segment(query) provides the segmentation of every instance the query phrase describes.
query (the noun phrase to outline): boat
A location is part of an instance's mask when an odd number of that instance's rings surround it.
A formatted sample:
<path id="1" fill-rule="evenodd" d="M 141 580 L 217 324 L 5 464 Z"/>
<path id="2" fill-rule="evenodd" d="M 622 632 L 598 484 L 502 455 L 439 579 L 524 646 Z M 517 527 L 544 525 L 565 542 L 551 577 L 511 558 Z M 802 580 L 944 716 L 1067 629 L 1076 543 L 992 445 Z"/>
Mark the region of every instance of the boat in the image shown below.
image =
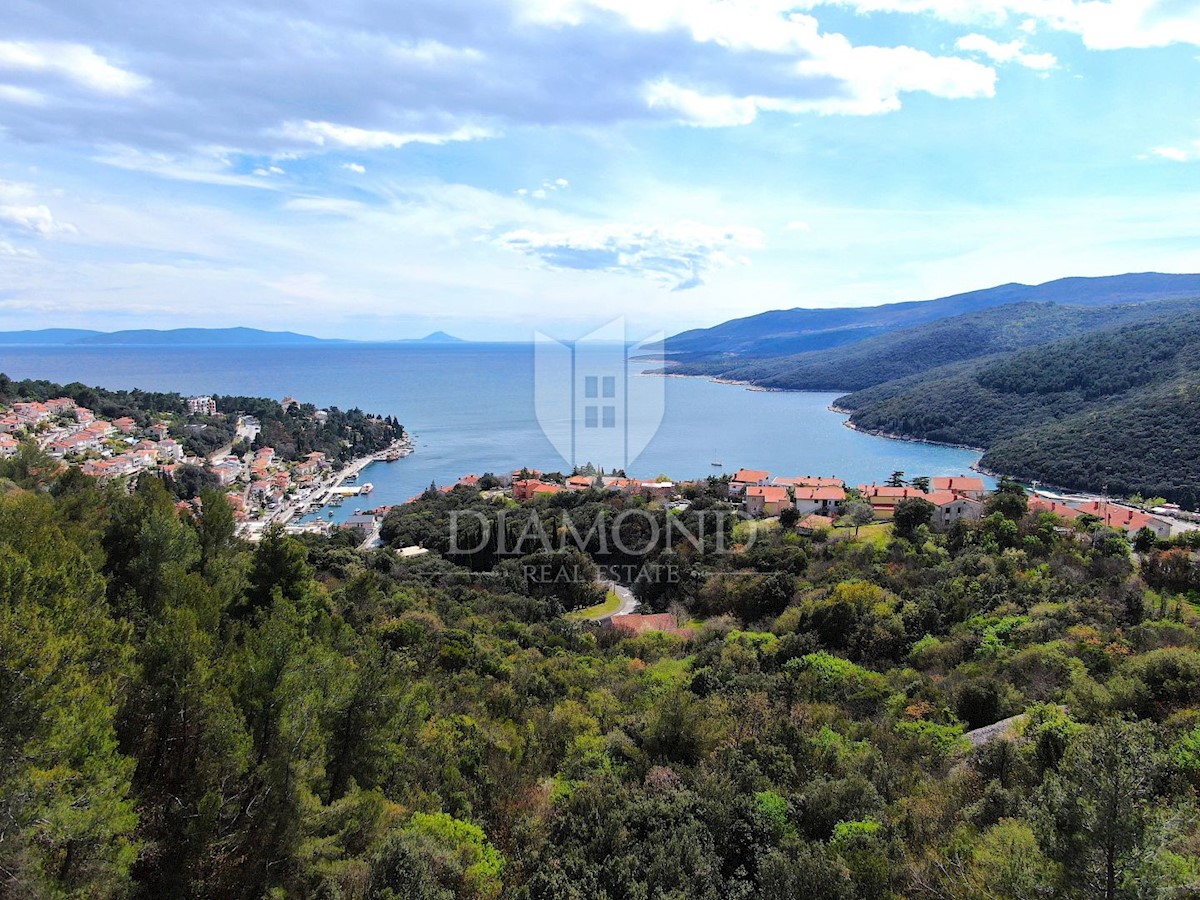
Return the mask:
<path id="1" fill-rule="evenodd" d="M 385 460 L 389 462 L 393 462 L 401 459 L 403 455 L 401 450 L 395 449 L 386 453 Z"/>
<path id="2" fill-rule="evenodd" d="M 723 467 L 723 463 L 714 461 L 710 464 L 715 467 Z"/>
<path id="3" fill-rule="evenodd" d="M 351 473 L 346 476 L 344 480 L 347 482 L 352 482 L 356 481 L 358 477 L 358 473 Z"/>
<path id="4" fill-rule="evenodd" d="M 369 494 L 373 491 L 373 485 L 369 482 L 363 484 L 360 489 L 359 493 L 364 495 Z"/>
<path id="5" fill-rule="evenodd" d="M 361 508 L 356 508 L 354 511 L 355 516 L 362 515 L 362 510 Z"/>
<path id="6" fill-rule="evenodd" d="M 330 519 L 334 517 L 334 513 L 331 509 L 330 511 L 328 511 L 327 515 Z"/>

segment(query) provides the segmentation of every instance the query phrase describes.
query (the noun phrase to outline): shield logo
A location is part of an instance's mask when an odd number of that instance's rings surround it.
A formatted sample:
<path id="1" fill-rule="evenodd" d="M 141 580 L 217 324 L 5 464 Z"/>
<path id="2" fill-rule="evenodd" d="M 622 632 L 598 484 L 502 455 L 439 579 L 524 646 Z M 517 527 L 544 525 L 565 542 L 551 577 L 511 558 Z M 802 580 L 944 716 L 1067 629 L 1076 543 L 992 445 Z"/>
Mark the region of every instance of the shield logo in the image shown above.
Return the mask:
<path id="1" fill-rule="evenodd" d="M 653 438 L 661 424 L 665 409 L 665 378 L 642 376 L 643 371 L 662 367 L 663 333 L 658 333 L 632 346 L 627 340 L 624 320 L 619 318 L 571 343 L 564 343 L 538 332 L 534 340 L 535 410 L 540 427 L 560 455 L 573 469 L 590 463 L 602 469 L 628 469 Z"/>

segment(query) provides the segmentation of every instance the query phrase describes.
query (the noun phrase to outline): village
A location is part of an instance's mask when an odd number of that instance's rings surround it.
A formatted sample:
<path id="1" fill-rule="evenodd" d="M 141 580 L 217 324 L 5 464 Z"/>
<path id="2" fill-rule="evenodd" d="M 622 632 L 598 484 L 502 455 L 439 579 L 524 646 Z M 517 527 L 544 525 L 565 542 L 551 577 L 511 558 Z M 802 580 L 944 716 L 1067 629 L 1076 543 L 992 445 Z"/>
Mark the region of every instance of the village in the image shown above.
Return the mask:
<path id="1" fill-rule="evenodd" d="M 728 495 L 749 517 L 757 519 L 789 518 L 802 533 L 832 529 L 858 508 L 864 512 L 858 524 L 890 522 L 902 501 L 920 498 L 933 506 L 932 526 L 945 530 L 960 521 L 981 520 L 988 491 L 982 477 L 962 475 L 912 479 L 909 484 L 861 484 L 852 488 L 834 476 L 773 476 L 771 472 L 744 468 L 736 471 L 728 481 Z M 1104 498 L 1065 495 L 1034 489 L 1029 492 L 1030 511 L 1051 513 L 1068 522 L 1092 515 L 1101 526 L 1123 531 L 1131 537 L 1146 528 L 1161 540 L 1196 527 L 1175 505 L 1167 504 L 1150 512 Z M 517 503 L 565 491 L 597 489 L 640 495 L 679 509 L 688 506 L 682 490 L 685 484 L 662 479 L 645 481 L 618 476 L 576 474 L 559 480 L 528 470 L 512 473 L 510 495 Z M 480 477 L 471 475 L 460 480 L 459 484 L 477 485 Z"/>
<path id="2" fill-rule="evenodd" d="M 259 422 L 251 415 L 231 415 L 235 441 L 205 456 L 187 453 L 182 443 L 170 435 L 193 425 L 158 417 L 144 425 L 129 416 L 106 420 L 67 396 L 44 401 L 18 402 L 0 411 L 0 457 L 14 456 L 23 442 L 29 442 L 54 459 L 104 483 L 127 478 L 130 484 L 140 473 L 151 472 L 174 480 L 189 471 L 204 473 L 203 480 L 224 493 L 243 536 L 255 541 L 272 522 L 286 525 L 304 512 L 343 502 L 346 497 L 370 494 L 371 484 L 355 484 L 362 469 L 376 459 L 397 459 L 412 451 L 406 442 L 338 467 L 317 450 L 296 461 L 284 460 L 271 446 L 260 446 L 237 455 L 232 452 L 237 444 L 249 448 L 259 433 Z M 219 417 L 213 397 L 198 396 L 187 399 L 188 421 Z M 181 497 L 178 506 L 198 510 L 201 502 L 198 497 Z M 284 398 L 285 407 L 297 403 L 291 398 Z M 324 410 L 312 414 L 319 419 Z"/>

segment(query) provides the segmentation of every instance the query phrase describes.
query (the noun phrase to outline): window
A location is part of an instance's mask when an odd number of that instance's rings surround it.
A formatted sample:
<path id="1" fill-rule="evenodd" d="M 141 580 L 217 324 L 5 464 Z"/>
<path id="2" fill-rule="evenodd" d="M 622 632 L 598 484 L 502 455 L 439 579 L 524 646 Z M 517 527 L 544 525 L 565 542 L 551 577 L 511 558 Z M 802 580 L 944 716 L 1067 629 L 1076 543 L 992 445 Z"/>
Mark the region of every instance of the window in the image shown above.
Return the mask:
<path id="1" fill-rule="evenodd" d="M 587 406 L 585 409 L 585 428 L 594 428 L 598 427 L 598 407 L 594 406 Z"/>
<path id="2" fill-rule="evenodd" d="M 615 376 L 603 376 L 603 397 L 607 399 L 611 399 L 615 398 L 616 394 Z"/>
<path id="3" fill-rule="evenodd" d="M 603 409 L 603 428 L 615 428 L 615 407 L 611 406 L 605 406 Z"/>
<path id="4" fill-rule="evenodd" d="M 598 396 L 598 376 L 585 376 L 585 397 L 588 399 L 596 399 Z"/>

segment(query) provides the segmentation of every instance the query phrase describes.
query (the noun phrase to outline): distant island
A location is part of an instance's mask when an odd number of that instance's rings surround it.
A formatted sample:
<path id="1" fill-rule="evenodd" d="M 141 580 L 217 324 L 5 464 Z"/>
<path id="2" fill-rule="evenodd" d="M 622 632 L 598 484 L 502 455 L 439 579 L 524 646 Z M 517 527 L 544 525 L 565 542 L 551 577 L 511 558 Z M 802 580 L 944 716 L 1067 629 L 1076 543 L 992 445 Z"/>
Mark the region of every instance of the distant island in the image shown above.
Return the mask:
<path id="1" fill-rule="evenodd" d="M 106 332 L 96 330 L 57 328 L 0 332 L 0 346 L 208 346 L 279 346 L 344 345 L 364 342 L 343 339 L 323 338 L 287 331 L 269 331 L 245 327 L 225 328 L 134 329 Z M 390 343 L 432 343 L 437 344 L 466 343 L 461 339 L 442 331 L 436 331 L 421 339 L 399 339 Z"/>

